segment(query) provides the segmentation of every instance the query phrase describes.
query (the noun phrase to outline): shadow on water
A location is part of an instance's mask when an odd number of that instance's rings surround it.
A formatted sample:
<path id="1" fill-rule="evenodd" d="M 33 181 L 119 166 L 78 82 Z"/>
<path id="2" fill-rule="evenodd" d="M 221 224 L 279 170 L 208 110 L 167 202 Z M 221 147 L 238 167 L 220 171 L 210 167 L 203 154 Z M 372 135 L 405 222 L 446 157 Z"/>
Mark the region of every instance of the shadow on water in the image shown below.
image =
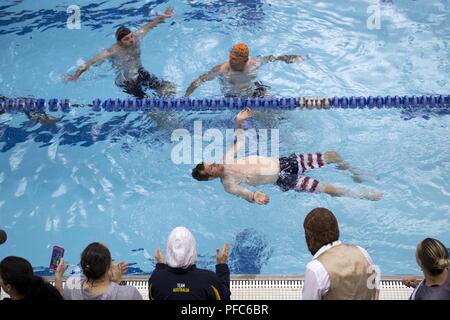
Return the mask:
<path id="1" fill-rule="evenodd" d="M 259 0 L 227 0 L 223 1 L 210 1 L 206 2 L 196 1 L 186 1 L 192 10 L 185 13 L 184 16 L 185 21 L 195 20 L 208 21 L 225 21 L 232 26 L 249 26 L 254 27 L 263 20 L 264 16 L 263 7 L 263 1 Z M 59 5 L 54 9 L 28 10 L 14 11 L 14 7 L 23 1 L 14 1 L 10 4 L 0 6 L 0 34 L 9 34 L 24 35 L 32 32 L 38 30 L 42 32 L 50 29 L 59 28 L 66 28 L 67 20 L 69 16 L 66 6 Z M 170 1 L 166 0 L 158 0 L 145 2 L 133 0 L 135 1 L 126 1 L 115 7 L 106 8 L 102 8 L 108 1 L 80 6 L 80 11 L 83 17 L 83 28 L 89 28 L 92 30 L 100 29 L 106 25 L 113 25 L 114 28 L 119 26 L 120 23 L 114 23 L 129 18 L 131 26 L 139 26 L 147 22 L 150 16 L 150 12 L 162 4 L 170 5 Z"/>
<path id="2" fill-rule="evenodd" d="M 86 115 L 80 116 L 73 118 L 64 116 L 55 123 L 49 124 L 37 124 L 36 122 L 28 120 L 21 123 L 17 127 L 10 125 L 8 120 L 0 123 L 0 152 L 5 152 L 19 144 L 31 140 L 35 141 L 41 147 L 46 147 L 54 143 L 56 137 L 60 146 L 66 145 L 73 146 L 88 147 L 100 141 L 119 142 L 125 137 L 130 137 L 137 141 L 142 141 L 146 143 L 159 144 L 170 141 L 170 133 L 172 128 L 165 128 L 157 127 L 152 118 L 146 114 L 139 114 L 127 113 L 113 116 L 108 120 L 104 122 L 97 122 L 98 115 L 93 113 Z M 130 148 L 127 142 L 122 142 L 122 147 L 126 150 Z M 16 117 L 21 117 L 21 115 L 13 115 Z"/>
<path id="3" fill-rule="evenodd" d="M 426 120 L 428 120 L 432 117 L 439 116 L 443 116 L 450 115 L 450 108 L 427 108 L 413 109 L 409 108 L 411 109 L 403 109 L 401 112 L 401 118 L 404 120 L 409 120 L 420 117 Z"/>
<path id="4" fill-rule="evenodd" d="M 194 9 L 192 11 L 185 13 L 185 21 L 195 20 L 223 22 L 225 20 L 230 25 L 234 27 L 246 26 L 255 27 L 259 25 L 263 20 L 265 15 L 263 8 L 264 2 L 259 0 L 236 0 L 208 1 L 208 2 L 192 0 L 187 0 L 188 4 Z"/>
<path id="5" fill-rule="evenodd" d="M 0 34 L 6 34 L 13 33 L 17 35 L 24 35 L 37 29 L 43 31 L 54 28 L 66 28 L 68 15 L 66 6 L 59 6 L 55 9 L 43 9 L 35 11 L 29 10 L 23 10 L 19 12 L 9 11 L 5 10 L 21 2 L 17 2 L 11 5 L 0 7 L 1 14 L 0 17 Z M 117 7 L 100 9 L 107 1 L 80 6 L 80 10 L 83 16 L 83 28 L 91 28 L 91 30 L 99 29 L 106 25 L 114 24 L 114 22 L 128 17 L 132 19 L 133 23 L 140 24 L 148 22 L 149 12 L 157 6 L 168 2 L 168 0 L 157 0 L 144 3 L 141 1 L 127 1 L 121 4 Z"/>
<path id="6" fill-rule="evenodd" d="M 32 140 L 40 145 L 41 149 L 56 143 L 60 146 L 68 146 L 89 147 L 98 142 L 107 141 L 111 143 L 122 143 L 122 149 L 126 152 L 132 148 L 132 144 L 143 143 L 155 146 L 178 141 L 172 141 L 172 135 L 175 129 L 186 129 L 191 136 L 198 133 L 195 129 L 195 121 L 201 121 L 201 134 L 205 133 L 207 129 L 231 130 L 235 129 L 235 122 L 236 110 L 191 112 L 183 111 L 166 111 L 109 113 L 105 111 L 109 119 L 101 120 L 105 114 L 101 114 L 91 111 L 87 105 L 78 105 L 77 110 L 84 115 L 75 116 L 71 113 L 60 116 L 50 116 L 43 112 L 15 112 L 6 114 L 0 110 L 0 152 L 6 152 L 13 148 L 17 145 Z M 254 128 L 258 130 L 262 128 L 272 128 L 279 125 L 284 118 L 282 113 L 272 110 L 255 113 L 255 119 L 249 128 Z M 7 99 L 0 95 L 0 100 Z"/>
<path id="7" fill-rule="evenodd" d="M 272 255 L 273 251 L 266 238 L 255 230 L 250 228 L 247 228 L 240 232 L 236 237 L 234 246 L 230 254 L 229 261 L 230 259 L 230 268 L 232 273 L 239 274 L 258 274 L 261 272 L 261 268 L 265 265 Z"/>

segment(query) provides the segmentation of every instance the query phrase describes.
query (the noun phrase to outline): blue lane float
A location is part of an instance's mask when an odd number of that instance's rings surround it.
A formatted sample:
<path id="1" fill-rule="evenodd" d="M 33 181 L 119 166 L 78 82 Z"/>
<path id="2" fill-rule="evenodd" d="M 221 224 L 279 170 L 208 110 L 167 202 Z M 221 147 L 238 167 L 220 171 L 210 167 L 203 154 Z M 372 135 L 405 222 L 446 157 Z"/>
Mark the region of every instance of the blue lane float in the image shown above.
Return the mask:
<path id="1" fill-rule="evenodd" d="M 14 99 L 0 98 L 0 112 L 15 112 L 19 111 L 36 112 L 67 112 L 76 107 L 84 107 L 96 112 L 104 111 L 111 112 L 154 111 L 201 111 L 240 110 L 245 108 L 260 109 L 338 109 L 356 109 L 366 108 L 370 109 L 389 108 L 404 108 L 408 109 L 431 108 L 450 108 L 450 95 L 431 95 L 427 96 L 371 96 L 365 97 L 361 96 L 323 97 L 306 97 L 234 98 L 203 98 L 199 99 L 183 98 L 157 98 L 135 99 L 108 99 L 104 100 L 96 99 L 91 104 L 83 106 L 72 105 L 68 99 L 50 99 L 18 98 Z"/>

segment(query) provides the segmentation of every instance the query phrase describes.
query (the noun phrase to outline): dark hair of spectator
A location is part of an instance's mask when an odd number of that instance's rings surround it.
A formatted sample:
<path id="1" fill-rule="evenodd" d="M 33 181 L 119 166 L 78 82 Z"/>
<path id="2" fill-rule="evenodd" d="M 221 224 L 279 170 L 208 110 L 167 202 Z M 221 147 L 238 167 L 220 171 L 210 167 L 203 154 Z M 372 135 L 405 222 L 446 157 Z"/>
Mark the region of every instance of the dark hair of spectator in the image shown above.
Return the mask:
<path id="1" fill-rule="evenodd" d="M 339 228 L 338 223 L 336 218 L 331 211 L 325 208 L 315 208 L 308 213 L 304 220 L 305 237 L 308 248 L 313 255 L 323 246 L 338 240 L 339 238 Z"/>
<path id="2" fill-rule="evenodd" d="M 108 272 L 111 265 L 112 260 L 110 252 L 108 248 L 102 244 L 97 242 L 95 242 L 88 245 L 84 250 L 81 255 L 81 259 L 80 263 L 84 274 L 87 278 L 88 282 L 93 282 L 102 278 Z"/>
<path id="3" fill-rule="evenodd" d="M 23 296 L 25 300 L 62 300 L 63 298 L 56 288 L 42 278 L 33 274 L 33 270 L 31 264 L 26 260 L 22 258 L 14 256 L 10 256 L 3 259 L 0 263 L 0 277 L 2 278 L 4 285 L 9 285 L 19 294 Z"/>

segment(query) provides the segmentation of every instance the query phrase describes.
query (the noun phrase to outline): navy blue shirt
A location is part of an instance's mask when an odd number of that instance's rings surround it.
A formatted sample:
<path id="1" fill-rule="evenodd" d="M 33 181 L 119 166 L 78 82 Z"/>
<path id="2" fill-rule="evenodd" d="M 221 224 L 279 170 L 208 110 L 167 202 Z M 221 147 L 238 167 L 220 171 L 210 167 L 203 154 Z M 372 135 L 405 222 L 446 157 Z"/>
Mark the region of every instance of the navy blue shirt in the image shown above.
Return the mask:
<path id="1" fill-rule="evenodd" d="M 216 265 L 216 272 L 196 268 L 195 264 L 186 269 L 178 268 L 172 268 L 163 263 L 158 263 L 149 280 L 149 296 L 150 300 L 229 300 L 231 295 L 230 290 L 230 272 L 227 264 L 220 264 Z"/>
<path id="2" fill-rule="evenodd" d="M 449 275 L 444 283 L 441 285 L 426 286 L 424 282 L 425 280 L 420 283 L 411 295 L 410 300 L 450 300 L 450 269 L 446 269 L 449 270 Z"/>

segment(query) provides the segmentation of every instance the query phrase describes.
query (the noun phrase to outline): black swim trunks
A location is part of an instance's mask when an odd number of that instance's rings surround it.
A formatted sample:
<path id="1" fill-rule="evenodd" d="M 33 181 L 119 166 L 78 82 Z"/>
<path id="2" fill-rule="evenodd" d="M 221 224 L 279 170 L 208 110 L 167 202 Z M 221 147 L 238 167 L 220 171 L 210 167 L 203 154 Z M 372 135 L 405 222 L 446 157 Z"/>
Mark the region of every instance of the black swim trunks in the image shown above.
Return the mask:
<path id="1" fill-rule="evenodd" d="M 280 169 L 279 177 L 276 183 L 283 191 L 293 190 L 298 191 L 315 192 L 319 192 L 319 181 L 311 178 L 303 174 L 307 169 L 321 168 L 325 164 L 322 153 L 317 153 L 313 154 L 305 154 L 307 155 L 299 154 L 300 155 L 293 154 L 286 157 L 282 157 L 279 159 Z"/>
<path id="2" fill-rule="evenodd" d="M 269 95 L 268 90 L 271 87 L 262 84 L 260 81 L 258 81 L 254 83 L 256 87 L 253 93 L 252 97 L 255 98 L 263 98 Z"/>
<path id="3" fill-rule="evenodd" d="M 159 79 L 159 78 L 142 68 L 140 68 L 138 72 L 138 76 L 136 80 L 129 80 L 116 84 L 120 87 L 123 88 L 125 92 L 138 98 L 142 99 L 146 97 L 145 90 L 148 89 L 154 90 L 156 92 L 155 96 L 161 96 L 164 88 L 176 88 L 171 82 Z"/>
<path id="4" fill-rule="evenodd" d="M 257 81 L 253 83 L 255 87 L 252 93 L 251 94 L 251 98 L 262 98 L 270 96 L 268 89 L 270 89 L 270 87 L 266 85 L 263 85 L 261 82 Z M 243 97 L 247 98 L 247 94 L 250 94 L 250 92 L 242 92 L 242 94 L 238 94 L 235 92 L 226 92 L 228 93 L 224 93 L 224 97 L 227 98 L 239 98 L 237 97 L 243 98 Z M 252 88 L 248 89 L 251 90 L 251 89 Z"/>

